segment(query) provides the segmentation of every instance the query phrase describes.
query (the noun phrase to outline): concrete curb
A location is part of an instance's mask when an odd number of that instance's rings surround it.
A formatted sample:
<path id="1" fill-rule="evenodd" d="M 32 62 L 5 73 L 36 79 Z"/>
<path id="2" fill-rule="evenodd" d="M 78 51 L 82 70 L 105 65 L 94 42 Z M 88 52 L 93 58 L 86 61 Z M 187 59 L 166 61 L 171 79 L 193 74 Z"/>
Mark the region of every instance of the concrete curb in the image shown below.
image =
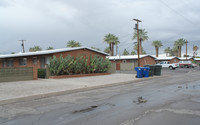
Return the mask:
<path id="1" fill-rule="evenodd" d="M 146 78 L 145 78 L 134 80 L 124 82 L 114 83 L 103 85 L 93 86 L 84 88 L 80 88 L 71 90 L 60 91 L 48 93 L 41 94 L 28 96 L 21 97 L 8 99 L 4 100 L 0 100 L 0 105 L 6 105 L 4 104 L 14 103 L 33 100 L 44 98 L 45 98 L 53 96 L 58 96 L 66 94 L 70 94 L 78 92 L 82 92 L 91 90 L 104 88 L 117 86 L 129 84 L 133 84 L 133 82 L 135 83 L 145 81 L 151 80 L 157 78 L 169 77 L 166 75 L 163 76 L 157 76 Z"/>

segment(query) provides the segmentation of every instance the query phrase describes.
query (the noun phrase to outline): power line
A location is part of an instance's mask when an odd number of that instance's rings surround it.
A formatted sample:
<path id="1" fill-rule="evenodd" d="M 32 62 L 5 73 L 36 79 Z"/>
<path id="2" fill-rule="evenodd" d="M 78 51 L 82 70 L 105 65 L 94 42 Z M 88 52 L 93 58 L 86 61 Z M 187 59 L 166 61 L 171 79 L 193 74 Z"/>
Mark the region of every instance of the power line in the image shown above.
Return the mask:
<path id="1" fill-rule="evenodd" d="M 194 25 L 194 23 L 189 19 L 177 11 L 171 7 L 165 2 L 162 0 L 160 0 L 161 3 L 170 9 L 175 13 L 186 20 L 188 22 Z"/>

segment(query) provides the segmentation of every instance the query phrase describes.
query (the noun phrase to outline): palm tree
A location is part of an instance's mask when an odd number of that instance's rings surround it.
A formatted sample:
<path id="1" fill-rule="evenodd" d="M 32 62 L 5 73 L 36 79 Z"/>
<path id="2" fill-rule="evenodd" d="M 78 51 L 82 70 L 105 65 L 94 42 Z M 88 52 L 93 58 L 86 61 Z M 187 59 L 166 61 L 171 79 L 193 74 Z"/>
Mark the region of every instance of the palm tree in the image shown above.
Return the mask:
<path id="1" fill-rule="evenodd" d="M 153 41 L 152 45 L 155 47 L 156 51 L 156 57 L 158 57 L 159 49 L 162 45 L 163 46 L 161 41 L 157 40 L 155 41 Z"/>
<path id="2" fill-rule="evenodd" d="M 144 30 L 146 29 L 141 29 L 143 30 L 139 30 L 139 49 L 140 49 L 139 53 L 142 54 L 142 42 L 149 39 L 148 35 L 147 37 L 148 32 L 146 31 Z M 131 39 L 135 40 L 136 39 L 137 41 L 137 31 L 135 31 L 133 35 L 133 38 Z"/>
<path id="3" fill-rule="evenodd" d="M 164 51 L 166 54 L 166 56 L 169 56 L 171 52 L 171 48 L 169 47 L 164 50 Z"/>
<path id="4" fill-rule="evenodd" d="M 104 52 L 110 54 L 110 48 L 108 47 L 107 46 L 104 50 Z"/>
<path id="5" fill-rule="evenodd" d="M 183 38 L 179 38 L 181 39 L 176 40 L 174 44 L 174 46 L 178 48 L 178 57 L 181 57 L 181 53 L 182 49 L 181 49 L 184 44 L 185 44 L 185 40 Z"/>
<path id="6" fill-rule="evenodd" d="M 177 46 L 174 46 L 172 50 L 172 56 L 177 56 L 178 57 L 179 50 Z"/>
<path id="7" fill-rule="evenodd" d="M 138 53 L 137 49 L 138 51 L 138 44 L 137 43 L 135 44 L 133 49 Z M 141 51 L 143 52 L 140 54 L 146 54 L 146 50 L 145 52 L 142 46 Z"/>
<path id="8" fill-rule="evenodd" d="M 81 47 L 82 46 L 81 43 L 78 42 L 73 40 L 71 40 L 67 42 L 67 47 L 73 48 L 76 47 Z"/>
<path id="9" fill-rule="evenodd" d="M 120 44 L 119 43 L 118 36 L 117 38 L 114 34 L 110 34 L 110 33 L 104 36 L 104 43 L 105 41 L 108 45 L 109 43 L 110 55 L 113 56 L 114 54 L 114 45 Z"/>
<path id="10" fill-rule="evenodd" d="M 43 49 L 39 46 L 34 46 L 33 48 L 29 48 L 29 52 L 33 52 L 40 51 Z"/>
<path id="11" fill-rule="evenodd" d="M 193 46 L 193 55 L 194 57 L 198 55 L 197 54 L 198 46 Z"/>
<path id="12" fill-rule="evenodd" d="M 129 53 L 125 48 L 123 54 L 124 55 L 129 55 Z"/>
<path id="13" fill-rule="evenodd" d="M 48 49 L 46 50 L 53 50 L 54 48 L 50 46 L 46 48 Z"/>

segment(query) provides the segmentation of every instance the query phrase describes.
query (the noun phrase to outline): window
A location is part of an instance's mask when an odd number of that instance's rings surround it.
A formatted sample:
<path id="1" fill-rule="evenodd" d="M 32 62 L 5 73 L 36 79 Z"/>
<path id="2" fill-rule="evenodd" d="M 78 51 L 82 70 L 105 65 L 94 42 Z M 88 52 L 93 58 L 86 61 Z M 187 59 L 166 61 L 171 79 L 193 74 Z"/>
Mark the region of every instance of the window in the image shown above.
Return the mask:
<path id="1" fill-rule="evenodd" d="M 37 64 L 37 57 L 33 57 L 32 62 L 33 64 Z"/>
<path id="2" fill-rule="evenodd" d="M 13 59 L 9 59 L 8 62 L 8 67 L 13 67 Z"/>
<path id="3" fill-rule="evenodd" d="M 40 57 L 40 68 L 45 68 L 46 63 L 47 64 L 50 64 L 50 56 L 45 56 L 47 57 Z"/>
<path id="4" fill-rule="evenodd" d="M 176 62 L 176 59 L 173 61 Z"/>
<path id="5" fill-rule="evenodd" d="M 27 58 L 20 58 L 19 61 L 19 65 L 22 66 L 26 66 L 27 64 Z"/>
<path id="6" fill-rule="evenodd" d="M 40 57 L 40 68 L 45 68 L 45 57 Z"/>
<path id="7" fill-rule="evenodd" d="M 2 67 L 6 67 L 6 61 L 4 61 L 6 60 L 2 61 Z"/>

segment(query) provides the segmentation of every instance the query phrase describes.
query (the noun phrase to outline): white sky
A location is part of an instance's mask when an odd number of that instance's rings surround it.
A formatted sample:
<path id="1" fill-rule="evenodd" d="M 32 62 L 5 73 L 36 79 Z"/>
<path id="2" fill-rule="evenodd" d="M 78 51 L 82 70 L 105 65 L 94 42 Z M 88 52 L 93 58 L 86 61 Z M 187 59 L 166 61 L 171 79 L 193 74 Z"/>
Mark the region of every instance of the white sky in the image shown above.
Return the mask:
<path id="1" fill-rule="evenodd" d="M 104 37 L 107 33 L 112 33 L 119 37 L 120 42 L 119 47 L 121 54 L 124 49 L 132 50 L 134 41 L 131 40 L 135 23 L 132 19 L 135 18 L 142 20 L 139 27 L 148 31 L 149 40 L 144 42 L 143 41 L 143 46 L 147 53 L 151 54 L 155 54 L 155 48 L 151 45 L 153 40 L 161 40 L 164 46 L 160 50 L 160 54 L 168 46 L 172 47 L 175 40 L 182 38 L 189 40 L 189 51 L 192 51 L 192 45 L 199 45 L 200 39 L 200 1 L 196 0 L 0 0 L 0 53 L 2 54 L 22 51 L 21 43 L 17 40 L 26 39 L 25 48 L 27 52 L 31 46 L 38 45 L 45 49 L 49 46 L 53 46 L 55 48 L 65 48 L 68 40 L 73 40 L 81 42 L 83 46 L 91 47 L 92 46 L 99 48 L 102 50 L 108 45 L 102 41 Z M 183 53 L 185 48 L 183 47 Z"/>

